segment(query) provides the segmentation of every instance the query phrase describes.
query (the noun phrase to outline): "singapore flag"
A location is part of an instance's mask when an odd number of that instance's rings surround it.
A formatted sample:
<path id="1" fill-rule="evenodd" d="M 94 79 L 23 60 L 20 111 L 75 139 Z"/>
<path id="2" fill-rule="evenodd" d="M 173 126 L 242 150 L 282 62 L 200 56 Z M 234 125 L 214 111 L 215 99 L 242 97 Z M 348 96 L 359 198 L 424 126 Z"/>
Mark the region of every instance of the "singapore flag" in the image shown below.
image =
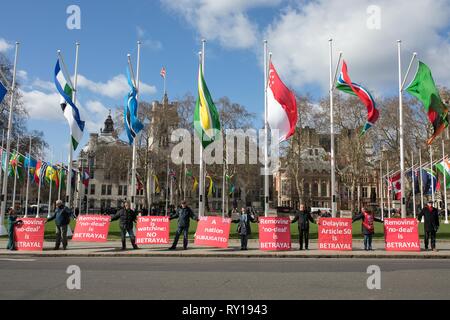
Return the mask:
<path id="1" fill-rule="evenodd" d="M 270 63 L 269 70 L 267 94 L 268 108 L 268 122 L 272 131 L 279 130 L 280 142 L 287 140 L 294 134 L 297 122 L 298 116 L 296 101 L 295 95 L 286 87 L 279 77 L 271 61 Z"/>

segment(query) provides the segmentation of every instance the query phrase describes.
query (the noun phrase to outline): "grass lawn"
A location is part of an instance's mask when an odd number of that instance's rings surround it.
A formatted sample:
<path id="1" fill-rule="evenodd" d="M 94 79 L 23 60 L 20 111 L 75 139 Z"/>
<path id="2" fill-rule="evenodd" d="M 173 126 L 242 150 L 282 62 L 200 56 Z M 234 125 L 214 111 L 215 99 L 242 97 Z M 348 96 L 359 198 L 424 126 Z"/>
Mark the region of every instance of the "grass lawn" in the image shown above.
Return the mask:
<path id="1" fill-rule="evenodd" d="M 116 240 L 120 239 L 119 221 L 113 221 L 110 225 L 108 240 Z M 450 239 L 450 225 L 445 225 L 441 220 L 441 226 L 438 233 L 438 239 Z M 55 224 L 53 221 L 47 224 L 46 223 L 45 235 L 45 239 L 55 239 Z M 361 228 L 361 222 L 360 221 L 353 223 L 353 238 L 358 239 L 362 239 Z M 383 224 L 375 222 L 375 232 L 374 239 L 384 239 Z M 311 223 L 310 232 L 310 239 L 318 239 L 318 230 L 317 225 Z M 238 239 L 239 237 L 236 231 L 237 227 L 236 223 L 231 225 L 230 239 Z M 291 236 L 293 240 L 298 239 L 298 231 L 297 224 L 291 225 Z M 193 239 L 194 234 L 197 226 L 197 222 L 191 221 L 189 233 L 189 237 Z M 171 220 L 170 229 L 170 236 L 173 237 L 177 228 L 177 220 Z M 252 224 L 252 232 L 251 239 L 258 239 L 258 224 Z M 423 224 L 420 224 L 419 229 L 420 236 L 423 237 Z M 75 227 L 75 221 L 71 221 L 72 232 Z"/>

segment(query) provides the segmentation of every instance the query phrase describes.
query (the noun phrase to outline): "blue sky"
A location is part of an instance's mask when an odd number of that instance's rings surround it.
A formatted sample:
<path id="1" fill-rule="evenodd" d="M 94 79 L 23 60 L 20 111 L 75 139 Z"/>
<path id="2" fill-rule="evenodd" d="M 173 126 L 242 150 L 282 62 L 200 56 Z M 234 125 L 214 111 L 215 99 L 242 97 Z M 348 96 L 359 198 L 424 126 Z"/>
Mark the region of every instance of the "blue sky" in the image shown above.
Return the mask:
<path id="1" fill-rule="evenodd" d="M 348 0 L 351 12 L 342 8 L 338 1 L 252 0 L 226 0 L 97 1 L 35 1 L 15 0 L 1 3 L 3 14 L 0 23 L 0 50 L 12 59 L 14 51 L 12 46 L 16 40 L 21 42 L 19 62 L 20 77 L 25 103 L 30 113 L 29 128 L 43 131 L 58 160 L 67 158 L 68 127 L 59 109 L 57 94 L 51 82 L 56 61 L 56 50 L 61 49 L 69 69 L 73 72 L 75 42 L 80 41 L 79 85 L 79 99 L 83 117 L 88 123 L 88 131 L 98 131 L 110 109 L 123 104 L 126 56 L 129 52 L 135 61 L 137 39 L 143 42 L 141 61 L 142 98 L 147 101 L 158 100 L 162 97 L 163 83 L 159 73 L 162 66 L 167 68 L 167 87 L 170 100 L 189 92 L 195 96 L 198 56 L 202 36 L 207 39 L 205 78 L 215 99 L 224 96 L 243 105 L 260 117 L 263 111 L 262 39 L 268 39 L 274 62 L 281 76 L 289 86 L 302 93 L 310 92 L 315 98 L 325 94 L 328 77 L 328 37 L 335 38 L 335 56 L 341 49 L 347 62 L 352 79 L 369 87 L 376 96 L 396 94 L 396 39 L 403 39 L 403 64 L 406 69 L 411 53 L 417 51 L 420 58 L 429 64 L 438 83 L 448 86 L 450 65 L 449 17 L 450 5 L 447 1 L 386 1 Z M 66 8 L 73 4 L 79 5 L 81 12 L 81 30 L 68 30 Z M 377 4 L 381 11 L 381 29 L 370 29 L 366 23 L 370 15 L 366 10 L 370 4 Z M 82 144 L 89 138 L 86 131 Z"/>

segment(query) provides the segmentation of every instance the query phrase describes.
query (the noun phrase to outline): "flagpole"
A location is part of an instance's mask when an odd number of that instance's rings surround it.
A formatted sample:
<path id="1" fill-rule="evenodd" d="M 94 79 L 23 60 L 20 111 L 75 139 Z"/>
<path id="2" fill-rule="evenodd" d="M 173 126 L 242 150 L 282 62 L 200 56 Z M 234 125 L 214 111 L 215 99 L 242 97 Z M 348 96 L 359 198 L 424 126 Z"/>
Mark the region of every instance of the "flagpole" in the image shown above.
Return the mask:
<path id="1" fill-rule="evenodd" d="M 267 218 L 269 211 L 269 194 L 268 159 L 268 102 L 267 97 L 268 75 L 268 49 L 267 40 L 264 40 L 264 111 L 265 115 L 264 122 L 265 144 L 264 151 L 264 214 Z"/>
<path id="2" fill-rule="evenodd" d="M 41 168 L 40 169 L 39 167 L 39 172 L 35 172 L 39 174 L 38 193 L 37 205 L 36 218 L 39 218 L 40 206 L 40 201 L 41 189 L 42 181 Z M 43 163 L 42 159 L 41 161 L 40 159 L 41 163 L 41 167 L 42 167 Z"/>
<path id="3" fill-rule="evenodd" d="M 14 65 L 13 70 L 13 75 L 11 92 L 9 112 L 7 134 L 7 140 L 6 157 L 5 161 L 8 170 L 9 159 L 10 157 L 11 139 L 12 131 L 13 110 L 14 98 L 16 86 L 16 79 L 18 56 L 19 46 L 19 42 L 16 42 L 15 51 Z M 2 196 L 1 194 L 2 201 L 0 215 L 0 235 L 4 235 L 7 234 L 3 224 L 6 211 L 7 193 L 8 173 L 7 175 L 6 171 L 3 177 Z"/>
<path id="4" fill-rule="evenodd" d="M 382 161 L 382 157 L 380 160 L 380 204 L 381 216 L 381 220 L 384 221 L 384 213 L 383 196 L 383 184 Z"/>
<path id="5" fill-rule="evenodd" d="M 445 224 L 449 224 L 448 217 L 448 208 L 447 191 L 446 170 L 447 172 L 445 162 L 446 161 L 445 156 L 445 148 L 444 137 L 442 137 L 442 143 L 443 165 L 444 173 L 443 171 L 444 181 L 444 196 L 445 214 Z M 448 136 L 448 129 L 447 131 L 446 130 Z"/>
<path id="6" fill-rule="evenodd" d="M 412 180 L 412 188 L 413 206 L 413 214 L 414 220 L 416 217 L 416 207 L 415 190 L 415 173 L 412 168 L 411 170 Z M 412 161 L 412 165 L 414 168 L 414 154 L 415 153 L 411 152 Z"/>
<path id="7" fill-rule="evenodd" d="M 204 171 L 203 150 L 203 134 L 200 138 L 200 157 L 199 178 L 199 211 L 198 213 L 199 217 L 203 216 L 204 214 L 204 184 L 205 186 L 204 179 Z M 199 54 L 199 58 L 202 69 L 202 72 L 204 76 L 204 64 L 205 58 L 204 60 L 205 52 L 205 44 L 206 40 L 202 38 L 202 50 Z"/>
<path id="8" fill-rule="evenodd" d="M 186 178 L 187 180 L 186 171 L 186 164 L 185 162 L 183 163 L 184 167 L 184 171 L 183 186 L 183 199 L 185 202 L 186 198 Z"/>
<path id="9" fill-rule="evenodd" d="M 3 168 L 3 153 L 5 152 L 4 147 L 4 142 L 5 134 L 4 136 L 5 131 L 3 128 L 2 133 L 2 141 L 1 148 L 2 152 L 0 162 L 1 169 L 0 170 L 0 184 L 3 180 L 2 181 Z"/>
<path id="10" fill-rule="evenodd" d="M 61 151 L 61 167 L 58 174 L 59 185 L 58 190 L 58 200 L 62 199 L 61 198 L 62 182 L 62 173 L 64 169 L 63 159 L 63 155 Z"/>
<path id="11" fill-rule="evenodd" d="M 226 191 L 225 193 L 226 185 L 226 160 L 223 165 L 223 179 L 222 188 L 223 186 L 222 193 L 222 218 L 226 217 L 225 216 L 225 197 Z"/>
<path id="12" fill-rule="evenodd" d="M 26 218 L 28 214 L 28 210 L 29 194 L 29 188 L 30 172 L 31 156 L 32 138 L 32 136 L 30 136 L 29 139 L 29 144 L 28 163 L 28 168 L 26 168 L 27 181 L 26 184 L 26 193 L 25 206 L 24 217 Z"/>
<path id="13" fill-rule="evenodd" d="M 434 204 L 435 198 L 435 194 L 433 178 L 434 174 L 433 173 L 433 159 L 432 148 L 430 144 L 429 148 L 430 160 L 430 168 L 431 180 L 432 196 L 433 206 Z M 436 183 L 437 181 L 437 175 L 436 177 Z"/>
<path id="14" fill-rule="evenodd" d="M 421 210 L 424 206 L 424 202 L 423 185 L 422 168 L 422 161 L 421 150 L 419 147 L 419 169 L 420 181 L 420 185 L 421 203 Z"/>
<path id="15" fill-rule="evenodd" d="M 388 175 L 388 218 L 391 218 L 391 187 L 390 177 Z M 389 162 L 387 159 L 387 171 L 389 174 Z"/>
<path id="16" fill-rule="evenodd" d="M 335 152 L 334 129 L 334 121 L 333 98 L 333 90 L 334 86 L 333 79 L 333 49 L 332 45 L 334 40 L 330 38 L 329 41 L 329 74 L 330 86 L 329 90 L 330 100 L 330 127 L 331 149 L 331 192 L 332 200 L 331 198 L 332 217 L 335 218 L 336 216 L 336 197 L 335 193 L 336 189 L 335 172 Z M 358 195 L 359 197 L 359 190 Z"/>
<path id="17" fill-rule="evenodd" d="M 87 192 L 85 193 L 86 195 L 86 211 L 88 215 L 89 213 L 89 190 L 91 174 L 91 170 L 90 166 L 89 155 L 87 157 L 88 175 L 89 177 L 87 183 L 88 181 Z"/>
<path id="18" fill-rule="evenodd" d="M 168 205 L 169 199 L 168 195 L 169 191 L 169 158 L 167 158 L 167 168 L 166 177 L 165 194 L 166 201 L 165 209 L 166 217 L 168 214 Z"/>
<path id="19" fill-rule="evenodd" d="M 81 166 L 81 170 L 79 172 L 79 188 L 78 192 L 79 202 L 78 206 L 79 210 L 79 214 L 81 215 L 82 211 L 81 212 L 82 206 L 82 190 L 83 184 L 82 180 L 83 180 L 84 169 L 83 164 L 84 166 L 83 158 L 80 157 Z"/>
<path id="20" fill-rule="evenodd" d="M 48 214 L 47 216 L 49 219 L 50 215 L 51 208 L 52 188 L 52 177 L 50 177 L 49 182 L 49 192 L 48 209 Z M 52 167 L 53 157 L 53 153 L 51 150 L 50 155 L 50 161 L 49 166 L 51 169 L 51 173 L 53 169 Z"/>
<path id="21" fill-rule="evenodd" d="M 16 166 L 14 170 L 14 178 L 13 191 L 12 204 L 12 208 L 15 208 L 16 192 L 17 180 L 17 176 L 18 164 L 16 160 Z M 17 140 L 17 144 L 16 149 L 17 153 L 16 157 L 18 156 L 19 152 L 19 147 L 20 139 L 18 135 Z"/>

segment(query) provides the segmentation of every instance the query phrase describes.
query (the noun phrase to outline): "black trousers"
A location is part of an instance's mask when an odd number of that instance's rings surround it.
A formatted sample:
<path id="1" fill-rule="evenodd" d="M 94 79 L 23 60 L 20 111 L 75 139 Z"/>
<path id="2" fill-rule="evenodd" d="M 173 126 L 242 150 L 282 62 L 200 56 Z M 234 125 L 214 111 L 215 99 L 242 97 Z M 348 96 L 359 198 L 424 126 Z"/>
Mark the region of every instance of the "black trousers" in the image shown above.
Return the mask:
<path id="1" fill-rule="evenodd" d="M 120 228 L 121 232 L 121 236 L 122 246 L 124 249 L 126 246 L 126 234 L 128 233 L 130 237 L 130 241 L 133 246 L 135 246 L 135 237 L 133 227 L 129 228 L 125 227 L 126 226 L 121 226 Z"/>
<path id="2" fill-rule="evenodd" d="M 305 230 L 299 229 L 299 241 L 300 249 L 303 249 L 303 244 L 305 244 L 305 248 L 308 249 L 309 243 L 309 229 Z"/>
<path id="3" fill-rule="evenodd" d="M 188 235 L 189 227 L 178 227 L 178 228 L 175 235 L 174 241 L 172 247 L 176 247 L 178 243 L 179 238 L 182 232 L 183 234 L 183 247 L 186 249 L 188 245 Z"/>
<path id="4" fill-rule="evenodd" d="M 58 250 L 62 241 L 63 247 L 64 248 L 68 247 L 67 246 L 68 241 L 67 238 L 68 225 L 64 225 L 66 226 L 56 226 L 57 230 L 56 231 L 56 235 L 55 248 Z"/>
<path id="5" fill-rule="evenodd" d="M 241 249 L 247 249 L 248 241 L 248 237 L 250 237 L 246 234 L 242 234 L 240 235 L 241 243 Z"/>
<path id="6" fill-rule="evenodd" d="M 434 231 L 430 231 L 432 232 L 425 232 L 424 238 L 425 248 L 428 249 L 429 247 L 429 243 L 431 239 L 431 249 L 435 249 L 436 247 L 436 232 Z"/>

